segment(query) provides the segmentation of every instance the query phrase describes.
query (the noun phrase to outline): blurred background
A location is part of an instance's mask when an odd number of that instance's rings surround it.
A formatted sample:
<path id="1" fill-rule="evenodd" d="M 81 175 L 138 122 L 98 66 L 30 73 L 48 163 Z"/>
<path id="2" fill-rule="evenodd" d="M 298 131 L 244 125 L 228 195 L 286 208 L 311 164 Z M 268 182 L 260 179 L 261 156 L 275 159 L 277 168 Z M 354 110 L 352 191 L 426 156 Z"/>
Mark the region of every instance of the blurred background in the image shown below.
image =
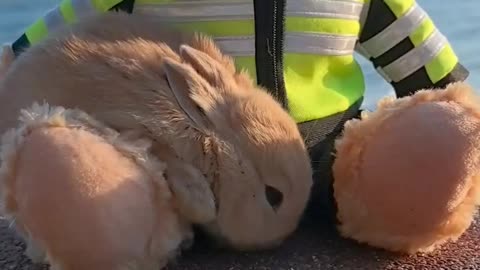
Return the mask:
<path id="1" fill-rule="evenodd" d="M 475 50 L 480 47 L 480 0 L 461 0 L 457 1 L 445 0 L 416 0 L 428 13 L 442 33 L 447 37 L 453 46 L 462 63 L 468 68 L 471 73 L 469 81 L 477 90 L 480 95 L 480 52 Z M 55 7 L 61 0 L 0 0 L 0 43 L 11 43 L 22 34 L 26 27 L 33 22 L 37 18 L 44 15 L 49 9 Z M 370 109 L 373 109 L 375 102 L 383 96 L 393 94 L 391 87 L 381 78 L 367 61 L 360 56 L 357 56 L 363 68 L 366 78 L 367 89 L 366 98 L 364 106 Z"/>

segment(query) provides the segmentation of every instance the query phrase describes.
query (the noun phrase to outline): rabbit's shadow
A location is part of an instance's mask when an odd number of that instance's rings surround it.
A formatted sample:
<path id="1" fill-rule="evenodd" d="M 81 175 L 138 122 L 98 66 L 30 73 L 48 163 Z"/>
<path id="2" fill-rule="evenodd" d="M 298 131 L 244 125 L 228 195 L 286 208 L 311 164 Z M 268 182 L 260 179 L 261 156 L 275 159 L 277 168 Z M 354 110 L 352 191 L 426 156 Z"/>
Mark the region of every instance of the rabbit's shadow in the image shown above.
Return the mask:
<path id="1" fill-rule="evenodd" d="M 168 266 L 168 270 L 235 270 L 260 269 L 267 270 L 338 269 L 441 269 L 478 269 L 480 265 L 480 257 L 473 255 L 480 253 L 480 217 L 472 226 L 468 232 L 457 243 L 447 245 L 436 253 L 428 255 L 400 256 L 372 248 L 341 238 L 330 223 L 307 217 L 300 225 L 298 230 L 281 246 L 273 250 L 247 253 L 224 250 L 213 247 L 211 242 L 202 234 L 198 234 L 195 243 L 191 249 L 183 253 L 176 261 Z M 8 221 L 0 219 L 0 269 L 46 270 L 50 268 L 46 265 L 33 265 L 23 253 L 25 245 L 8 227 Z"/>
<path id="2" fill-rule="evenodd" d="M 383 269 L 394 259 L 393 255 L 386 252 L 370 248 L 345 239 L 340 236 L 331 223 L 323 220 L 316 216 L 308 215 L 303 219 L 296 232 L 278 247 L 270 250 L 251 252 L 236 252 L 214 246 L 208 237 L 198 230 L 194 245 L 182 254 L 177 261 L 169 265 L 168 270 L 179 270 L 208 269 L 212 270 L 223 269 L 297 269 Z"/>
<path id="3" fill-rule="evenodd" d="M 341 237 L 335 229 L 332 222 L 312 213 L 306 215 L 299 226 L 298 230 L 280 246 L 272 250 L 252 252 L 237 252 L 216 248 L 208 238 L 202 233 L 197 234 L 196 241 L 192 248 L 182 254 L 177 261 L 168 266 L 168 270 L 224 270 L 233 270 L 260 269 L 267 270 L 338 269 L 397 269 L 477 269 L 480 265 L 480 257 L 473 254 L 480 254 L 480 217 L 473 223 L 471 227 L 458 242 L 447 244 L 437 251 L 427 255 L 420 254 L 408 256 L 391 253 L 364 245 Z"/>

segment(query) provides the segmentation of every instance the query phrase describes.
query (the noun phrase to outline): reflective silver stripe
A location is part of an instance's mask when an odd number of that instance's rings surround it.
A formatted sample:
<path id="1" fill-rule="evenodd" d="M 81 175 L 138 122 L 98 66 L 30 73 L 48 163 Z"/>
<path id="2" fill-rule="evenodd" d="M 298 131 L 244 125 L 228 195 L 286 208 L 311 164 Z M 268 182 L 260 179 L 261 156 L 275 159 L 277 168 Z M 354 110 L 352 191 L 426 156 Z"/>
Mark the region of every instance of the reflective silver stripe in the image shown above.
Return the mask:
<path id="1" fill-rule="evenodd" d="M 243 2 L 224 2 L 182 1 L 182 2 L 163 4 L 155 4 L 137 5 L 134 10 L 134 12 L 157 15 L 158 17 L 163 18 L 169 21 L 213 21 L 224 20 L 247 19 L 254 19 L 253 5 L 253 1 Z"/>
<path id="2" fill-rule="evenodd" d="M 236 36 L 234 37 L 220 37 L 214 38 L 215 42 L 224 53 L 233 56 L 255 56 L 255 38 L 251 36 Z"/>
<path id="3" fill-rule="evenodd" d="M 91 2 L 95 0 L 71 0 L 71 2 L 73 9 L 75 12 L 76 17 L 79 18 L 93 14 L 97 13 L 96 12 L 96 10 Z"/>
<path id="4" fill-rule="evenodd" d="M 367 51 L 363 48 L 361 44 L 357 42 L 355 46 L 355 51 L 368 60 L 371 58 L 371 57 Z"/>
<path id="5" fill-rule="evenodd" d="M 407 53 L 387 66 L 383 67 L 383 70 L 388 76 L 392 81 L 396 82 L 400 81 L 413 73 L 422 67 L 430 61 L 446 46 L 448 42 L 445 36 L 436 29 L 429 37 L 429 38 L 420 45 Z"/>
<path id="6" fill-rule="evenodd" d="M 153 14 L 170 21 L 209 21 L 228 20 L 243 19 L 245 20 L 254 18 L 254 12 L 253 1 L 247 1 L 218 2 L 208 1 L 183 1 L 174 3 L 160 4 L 138 4 L 133 12 Z M 339 18 L 359 20 L 363 4 L 358 2 L 331 0 L 287 0 L 286 16 L 314 17 L 325 18 Z"/>
<path id="7" fill-rule="evenodd" d="M 406 38 L 422 23 L 423 19 L 427 17 L 427 15 L 423 9 L 419 5 L 415 3 L 403 16 L 391 24 L 379 33 L 370 39 L 362 43 L 362 45 L 369 53 L 373 57 L 377 57 L 383 54 Z"/>
<path id="8" fill-rule="evenodd" d="M 357 38 L 354 36 L 337 36 L 321 34 L 288 33 L 287 33 L 285 36 L 285 47 L 284 51 L 288 53 L 303 53 L 323 55 L 349 55 L 353 54 Z M 215 38 L 217 45 L 221 48 L 224 53 L 234 56 L 251 56 L 255 55 L 255 38 L 252 36 L 235 36 L 233 37 L 219 37 Z"/>
<path id="9" fill-rule="evenodd" d="M 57 27 L 63 26 L 65 24 L 65 20 L 63 16 L 59 7 L 58 7 L 51 10 L 45 15 L 44 20 L 48 30 L 50 33 L 50 31 L 54 31 Z"/>
<path id="10" fill-rule="evenodd" d="M 298 53 L 307 53 L 325 55 L 346 55 L 353 54 L 354 49 L 357 38 L 356 36 L 338 36 L 322 34 L 312 34 L 298 33 L 287 33 L 285 39 L 285 49 L 287 52 Z"/>
<path id="11" fill-rule="evenodd" d="M 382 76 L 384 80 L 388 83 L 390 83 L 393 81 L 390 78 L 381 67 L 377 67 L 376 70 L 378 74 Z"/>
<path id="12" fill-rule="evenodd" d="M 79 18 L 98 13 L 97 11 L 91 2 L 96 0 L 71 0 L 71 4 L 74 11 L 76 17 Z M 65 24 L 66 22 L 61 11 L 60 7 L 55 7 L 57 8 L 52 9 L 45 15 L 44 20 L 46 24 L 49 31 L 55 30 L 56 28 Z"/>
<path id="13" fill-rule="evenodd" d="M 367 18 L 370 7 L 370 3 L 365 3 L 363 6 L 362 11 L 361 11 L 359 20 L 361 28 L 363 29 L 364 26 Z"/>
<path id="14" fill-rule="evenodd" d="M 352 2 L 333 0 L 287 0 L 286 15 L 289 16 L 312 17 L 333 18 L 349 19 L 358 20 L 362 11 L 363 4 L 358 2 Z"/>

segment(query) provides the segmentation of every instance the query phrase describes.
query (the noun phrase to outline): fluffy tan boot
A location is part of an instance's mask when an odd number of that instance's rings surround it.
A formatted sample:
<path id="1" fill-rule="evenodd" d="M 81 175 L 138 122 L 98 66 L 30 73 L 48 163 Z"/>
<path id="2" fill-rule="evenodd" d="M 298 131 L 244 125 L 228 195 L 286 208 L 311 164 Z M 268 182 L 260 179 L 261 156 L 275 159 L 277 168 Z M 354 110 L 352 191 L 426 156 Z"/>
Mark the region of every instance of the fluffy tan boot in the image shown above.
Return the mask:
<path id="1" fill-rule="evenodd" d="M 148 142 L 138 140 L 130 141 L 115 132 L 104 127 L 81 112 L 45 106 L 37 106 L 23 112 L 21 128 L 9 131 L 4 137 L 2 144 L 0 187 L 5 212 L 28 242 L 33 245 L 27 251 L 35 261 L 47 260 L 54 269 L 70 270 L 141 269 L 160 269 L 189 235 L 188 227 L 181 222 L 172 204 L 172 197 L 163 175 L 165 165 L 147 155 Z"/>
<path id="2" fill-rule="evenodd" d="M 480 152 L 480 104 L 469 86 L 463 83 L 449 85 L 446 90 L 424 90 L 410 97 L 396 100 L 388 99 L 381 102 L 377 111 L 347 123 L 343 137 L 337 143 L 337 157 L 334 167 L 334 181 L 335 196 L 338 206 L 339 229 L 342 235 L 378 247 L 394 251 L 411 253 L 431 251 L 447 241 L 458 239 L 471 224 L 480 200 L 479 156 Z"/>

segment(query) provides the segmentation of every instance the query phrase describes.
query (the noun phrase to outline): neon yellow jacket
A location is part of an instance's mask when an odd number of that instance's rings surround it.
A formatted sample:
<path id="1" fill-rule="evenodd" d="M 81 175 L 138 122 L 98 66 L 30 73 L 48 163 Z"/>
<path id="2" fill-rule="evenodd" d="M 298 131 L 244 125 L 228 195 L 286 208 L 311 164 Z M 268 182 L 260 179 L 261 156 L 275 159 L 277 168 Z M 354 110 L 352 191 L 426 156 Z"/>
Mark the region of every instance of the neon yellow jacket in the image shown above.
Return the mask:
<path id="1" fill-rule="evenodd" d="M 90 14 L 119 10 L 131 13 L 151 13 L 174 23 L 186 31 L 200 31 L 211 35 L 226 54 L 234 56 L 237 66 L 248 70 L 258 83 L 266 87 L 285 107 L 300 125 L 302 131 L 315 129 L 317 142 L 329 134 L 337 127 L 357 113 L 364 95 L 364 78 L 360 67 L 354 57 L 354 52 L 358 52 L 370 60 L 376 69 L 394 88 L 398 96 L 405 96 L 421 88 L 442 87 L 451 82 L 465 79 L 469 74 L 461 64 L 444 35 L 439 31 L 424 10 L 413 0 L 219 0 L 215 1 L 195 0 L 63 0 L 60 5 L 38 20 L 12 45 L 16 54 L 40 41 L 59 26 L 72 23 Z"/>

